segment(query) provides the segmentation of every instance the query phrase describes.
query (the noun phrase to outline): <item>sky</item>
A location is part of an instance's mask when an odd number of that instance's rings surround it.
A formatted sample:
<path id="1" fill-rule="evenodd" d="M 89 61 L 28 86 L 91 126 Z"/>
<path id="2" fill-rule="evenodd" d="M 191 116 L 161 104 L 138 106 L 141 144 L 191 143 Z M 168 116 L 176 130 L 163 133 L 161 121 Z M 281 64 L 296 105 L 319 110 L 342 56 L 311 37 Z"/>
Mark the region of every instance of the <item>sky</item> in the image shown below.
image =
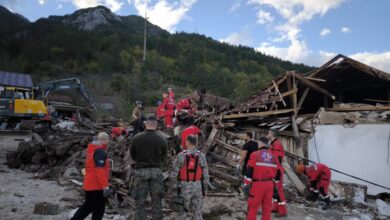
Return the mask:
<path id="1" fill-rule="evenodd" d="M 237 0 L 0 0 L 0 4 L 15 12 L 23 15 L 31 21 L 52 15 L 60 15 L 69 14 L 78 9 L 103 5 L 109 8 L 115 13 L 121 15 L 137 14 L 143 16 L 147 11 L 147 16 L 151 22 L 173 33 L 182 31 L 202 34 L 223 42 L 235 45 L 243 45 L 255 48 L 256 50 L 282 59 L 314 66 L 320 66 L 339 53 L 346 55 L 382 70 L 390 72 L 390 13 L 388 13 L 390 6 L 390 0 Z"/>

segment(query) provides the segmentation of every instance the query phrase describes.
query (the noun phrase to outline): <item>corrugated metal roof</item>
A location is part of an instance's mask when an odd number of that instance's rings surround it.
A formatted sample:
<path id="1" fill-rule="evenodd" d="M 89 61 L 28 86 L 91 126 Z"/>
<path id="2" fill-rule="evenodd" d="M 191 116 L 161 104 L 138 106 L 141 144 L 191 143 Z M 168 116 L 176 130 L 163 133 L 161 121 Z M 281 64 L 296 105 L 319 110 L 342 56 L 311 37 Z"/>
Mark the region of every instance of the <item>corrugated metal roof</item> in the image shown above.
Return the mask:
<path id="1" fill-rule="evenodd" d="M 3 71 L 0 71 L 0 85 L 7 86 L 23 87 L 28 88 L 32 88 L 33 86 L 33 82 L 30 74 L 16 73 L 7 72 Z"/>

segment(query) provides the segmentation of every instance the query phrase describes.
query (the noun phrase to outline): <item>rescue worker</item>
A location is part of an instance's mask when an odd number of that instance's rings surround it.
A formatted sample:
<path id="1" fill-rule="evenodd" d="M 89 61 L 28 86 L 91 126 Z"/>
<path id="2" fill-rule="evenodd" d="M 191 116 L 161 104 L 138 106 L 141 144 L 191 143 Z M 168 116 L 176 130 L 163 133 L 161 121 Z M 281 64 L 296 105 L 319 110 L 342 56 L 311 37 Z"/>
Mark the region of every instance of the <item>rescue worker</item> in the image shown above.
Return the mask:
<path id="1" fill-rule="evenodd" d="M 276 186 L 276 192 L 277 192 L 274 196 L 274 200 L 273 207 L 272 211 L 275 212 L 279 212 L 278 213 L 280 217 L 287 216 L 287 212 L 286 201 L 283 188 L 284 170 L 284 169 L 282 165 L 285 153 L 284 148 L 282 144 L 278 138 L 278 133 L 275 129 L 270 129 L 268 133 L 268 139 L 270 143 L 270 149 L 277 159 L 278 167 L 279 172 L 280 170 L 280 180 L 275 182 Z"/>
<path id="2" fill-rule="evenodd" d="M 172 89 L 173 88 L 168 88 L 168 93 L 169 97 L 173 99 L 174 100 L 175 99 L 175 95 Z"/>
<path id="3" fill-rule="evenodd" d="M 144 130 L 143 123 L 144 118 L 143 115 L 143 105 L 142 101 L 136 101 L 136 105 L 133 110 L 132 113 L 132 124 L 134 128 L 134 132 L 133 130 L 134 135 L 138 133 L 138 132 L 142 132 Z"/>
<path id="4" fill-rule="evenodd" d="M 209 181 L 209 175 L 207 161 L 205 155 L 195 148 L 197 148 L 197 137 L 192 135 L 191 135 L 186 138 L 186 143 L 187 149 L 179 153 L 175 161 L 173 170 L 170 175 L 171 179 L 177 186 L 181 190 L 178 190 L 184 201 L 184 210 L 180 211 L 178 219 L 189 219 L 202 220 L 203 198 L 206 195 L 205 190 L 208 185 Z"/>
<path id="5" fill-rule="evenodd" d="M 277 158 L 273 155 L 272 151 L 268 149 L 267 144 L 268 141 L 267 138 L 261 138 L 259 142 L 260 146 L 260 149 L 252 153 L 249 160 L 246 174 L 244 180 L 244 189 L 248 194 L 248 203 L 247 220 L 256 220 L 257 213 L 261 205 L 262 209 L 262 220 L 271 220 L 272 203 L 272 199 L 274 190 L 274 181 L 277 181 L 280 177 L 280 172 L 277 167 Z"/>
<path id="6" fill-rule="evenodd" d="M 134 189 L 132 193 L 136 204 L 135 219 L 140 220 L 146 220 L 146 206 L 148 194 L 150 192 L 152 209 L 152 218 L 155 220 L 159 220 L 163 219 L 162 207 L 163 189 L 163 174 L 161 168 L 162 163 L 167 155 L 167 142 L 156 130 L 158 123 L 154 116 L 149 116 L 145 122 L 146 131 L 140 133 L 133 137 L 130 148 L 130 156 L 135 162 L 135 170 L 133 171 L 134 179 L 133 187 Z"/>
<path id="7" fill-rule="evenodd" d="M 159 101 L 161 100 L 157 101 L 157 105 L 156 116 L 158 121 L 159 121 L 164 118 L 165 114 L 165 110 L 163 105 L 161 101 Z"/>
<path id="8" fill-rule="evenodd" d="M 109 181 L 109 163 L 106 152 L 109 139 L 109 135 L 104 132 L 98 133 L 97 141 L 92 141 L 94 142 L 88 144 L 85 165 L 85 169 L 82 171 L 84 175 L 83 188 L 85 192 L 85 200 L 82 206 L 79 208 L 71 219 L 72 220 L 80 220 L 85 219 L 92 212 L 92 220 L 102 220 L 105 210 L 105 197 L 108 197 L 110 194 Z"/>
<path id="9" fill-rule="evenodd" d="M 258 143 L 253 139 L 253 135 L 251 132 L 247 132 L 246 135 L 246 142 L 243 146 L 240 159 L 237 166 L 237 170 L 241 169 L 243 177 L 244 176 L 245 176 L 247 168 L 247 164 L 249 160 L 251 154 L 259 149 Z"/>
<path id="10" fill-rule="evenodd" d="M 193 113 L 193 110 L 191 106 L 191 100 L 188 98 L 184 98 L 180 100 L 179 100 L 177 104 L 176 103 L 176 108 L 177 114 L 180 114 L 185 113 L 186 115 L 190 115 L 190 117 Z"/>
<path id="11" fill-rule="evenodd" d="M 164 120 L 166 127 L 166 128 L 171 129 L 173 128 L 173 119 L 175 107 L 175 103 L 173 98 L 170 97 L 167 93 L 163 93 L 163 103 L 165 114 Z"/>
<path id="12" fill-rule="evenodd" d="M 112 140 L 116 141 L 120 141 L 124 138 L 123 137 L 127 135 L 127 132 L 124 126 L 123 121 L 121 118 L 117 123 L 116 121 L 116 126 L 112 128 L 111 135 Z"/>
<path id="13" fill-rule="evenodd" d="M 318 164 L 313 164 L 310 166 L 305 166 L 302 164 L 297 165 L 296 169 L 297 173 L 303 174 L 307 176 L 308 178 L 309 191 L 312 193 L 312 198 L 316 201 L 320 193 L 320 196 L 321 194 L 323 200 L 324 200 L 326 204 L 327 205 L 323 208 L 326 209 L 330 208 L 330 199 L 329 188 L 331 177 L 331 171 L 327 165 L 320 163 L 316 163 Z"/>
<path id="14" fill-rule="evenodd" d="M 202 137 L 202 133 L 201 129 L 194 125 L 192 125 L 184 129 L 181 135 L 181 148 L 182 150 L 186 150 L 187 148 L 186 141 L 188 136 L 193 135 L 191 136 L 196 136 L 198 139 L 201 135 Z"/>

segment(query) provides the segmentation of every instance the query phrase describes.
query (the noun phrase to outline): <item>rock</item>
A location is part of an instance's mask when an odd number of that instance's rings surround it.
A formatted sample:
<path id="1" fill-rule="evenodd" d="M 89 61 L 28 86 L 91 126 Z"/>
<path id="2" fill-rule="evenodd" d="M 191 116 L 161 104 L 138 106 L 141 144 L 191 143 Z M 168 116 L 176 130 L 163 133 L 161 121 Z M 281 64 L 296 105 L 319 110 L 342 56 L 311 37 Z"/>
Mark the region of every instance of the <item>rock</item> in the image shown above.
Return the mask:
<path id="1" fill-rule="evenodd" d="M 6 156 L 7 164 L 9 168 L 19 168 L 21 164 L 20 160 L 18 160 L 18 152 L 7 152 Z"/>
<path id="2" fill-rule="evenodd" d="M 24 197 L 24 194 L 18 193 L 14 193 L 14 196 L 19 197 Z"/>
<path id="3" fill-rule="evenodd" d="M 35 142 L 40 144 L 44 142 L 43 138 L 38 134 L 37 133 L 33 133 L 32 136 L 32 140 L 35 141 Z"/>
<path id="4" fill-rule="evenodd" d="M 60 212 L 60 206 L 58 204 L 54 204 L 45 202 L 43 202 L 35 204 L 34 211 L 33 213 L 35 214 L 44 215 L 58 215 Z"/>
<path id="5" fill-rule="evenodd" d="M 208 213 L 204 213 L 204 218 L 207 219 L 213 219 L 215 217 L 220 216 L 226 214 L 230 214 L 233 212 L 227 206 L 220 204 L 222 205 L 217 205 L 213 207 L 210 208 L 210 212 Z"/>
<path id="6" fill-rule="evenodd" d="M 81 176 L 79 171 L 74 167 L 71 167 L 67 169 L 66 170 L 63 175 L 64 178 L 70 179 L 72 178 Z"/>

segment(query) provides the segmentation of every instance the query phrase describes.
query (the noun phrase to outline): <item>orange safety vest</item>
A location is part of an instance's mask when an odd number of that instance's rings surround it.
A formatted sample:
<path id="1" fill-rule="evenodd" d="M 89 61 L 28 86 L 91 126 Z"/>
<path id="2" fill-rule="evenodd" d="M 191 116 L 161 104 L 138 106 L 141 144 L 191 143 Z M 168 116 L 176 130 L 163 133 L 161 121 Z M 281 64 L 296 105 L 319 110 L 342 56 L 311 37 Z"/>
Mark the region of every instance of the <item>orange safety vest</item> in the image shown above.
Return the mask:
<path id="1" fill-rule="evenodd" d="M 203 171 L 200 165 L 199 158 L 199 153 L 191 154 L 186 151 L 182 151 L 185 155 L 185 162 L 183 166 L 181 168 L 179 174 L 179 180 L 181 181 L 185 181 L 189 182 L 191 181 L 196 182 L 194 181 L 202 180 L 202 171 Z"/>
<path id="2" fill-rule="evenodd" d="M 99 190 L 103 190 L 105 187 L 109 186 L 109 171 L 110 169 L 109 164 L 109 160 L 106 158 L 104 167 L 96 167 L 95 163 L 94 156 L 96 150 L 101 149 L 105 150 L 106 146 L 102 145 L 98 145 L 94 143 L 89 143 L 91 144 L 88 144 L 87 152 L 85 164 L 85 169 L 86 173 L 84 177 L 83 185 L 83 189 L 87 191 Z"/>

